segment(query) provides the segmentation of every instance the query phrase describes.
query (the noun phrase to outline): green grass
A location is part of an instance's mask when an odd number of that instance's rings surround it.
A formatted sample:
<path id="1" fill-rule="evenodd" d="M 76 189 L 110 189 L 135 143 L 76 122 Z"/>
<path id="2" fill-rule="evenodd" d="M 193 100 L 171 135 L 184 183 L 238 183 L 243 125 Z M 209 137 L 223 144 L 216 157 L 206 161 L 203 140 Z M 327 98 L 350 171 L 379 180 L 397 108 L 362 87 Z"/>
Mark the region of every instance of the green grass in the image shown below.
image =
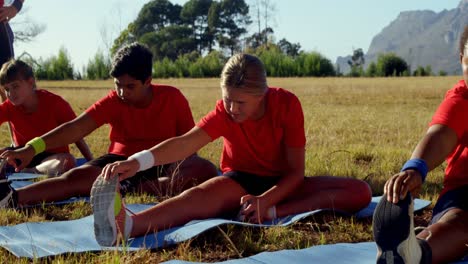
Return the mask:
<path id="1" fill-rule="evenodd" d="M 269 85 L 282 87 L 292 91 L 299 97 L 304 110 L 307 141 L 306 172 L 307 176 L 328 175 L 352 177 L 365 180 L 370 184 L 375 195 L 381 195 L 384 181 L 397 172 L 409 157 L 414 147 L 424 134 L 433 113 L 442 100 L 446 91 L 457 81 L 458 77 L 428 77 L 418 78 L 403 78 L 269 78 Z M 264 251 L 287 249 L 297 249 L 315 245 L 345 242 L 372 241 L 371 221 L 326 214 L 310 218 L 290 227 L 261 229 L 227 226 L 211 230 L 189 241 L 170 248 L 153 251 L 142 250 L 138 252 L 106 252 L 73 254 L 36 260 L 32 262 L 73 263 L 154 263 L 174 259 L 209 262 L 249 256 Z M 38 86 L 61 95 L 69 101 L 78 115 L 112 88 L 112 81 L 66 81 L 62 82 L 39 82 Z M 169 79 L 154 81 L 179 87 L 189 101 L 196 121 L 211 110 L 220 96 L 219 79 Z M 53 221 L 79 218 L 91 214 L 90 204 L 79 203 L 60 207 L 51 206 L 17 211 L 9 209 L 0 211 L 0 224 L 12 225 L 29 221 Z M 421 194 L 422 198 L 435 201 L 442 186 L 444 164 L 430 173 Z M 85 138 L 96 157 L 107 152 L 109 127 L 104 126 Z M 223 143 L 218 140 L 200 150 L 200 155 L 218 164 Z M 5 262 L 29 263 L 29 260 L 17 258 L 0 248 L 0 258 Z M 8 130 L 3 124 L 0 128 L 0 143 L 4 146 L 9 144 Z M 152 202 L 157 198 L 149 196 L 132 196 L 128 202 Z M 418 224 L 427 224 L 429 214 L 427 210 L 424 214 L 416 218 Z M 74 154 L 78 154 L 77 148 L 71 148 Z"/>

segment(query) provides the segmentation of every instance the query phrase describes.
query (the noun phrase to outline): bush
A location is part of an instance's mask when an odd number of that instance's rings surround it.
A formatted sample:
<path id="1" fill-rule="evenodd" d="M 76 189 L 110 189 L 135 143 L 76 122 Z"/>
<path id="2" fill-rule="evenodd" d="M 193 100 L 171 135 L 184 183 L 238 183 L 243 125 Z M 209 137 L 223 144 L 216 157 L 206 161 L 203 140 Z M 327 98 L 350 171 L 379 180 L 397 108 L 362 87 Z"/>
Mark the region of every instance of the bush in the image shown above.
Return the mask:
<path id="1" fill-rule="evenodd" d="M 93 60 L 89 61 L 85 71 L 84 71 L 86 74 L 85 78 L 92 80 L 102 80 L 107 79 L 109 78 L 109 74 L 111 67 L 111 63 L 109 58 L 104 56 L 102 52 L 98 51 L 95 55 Z"/>

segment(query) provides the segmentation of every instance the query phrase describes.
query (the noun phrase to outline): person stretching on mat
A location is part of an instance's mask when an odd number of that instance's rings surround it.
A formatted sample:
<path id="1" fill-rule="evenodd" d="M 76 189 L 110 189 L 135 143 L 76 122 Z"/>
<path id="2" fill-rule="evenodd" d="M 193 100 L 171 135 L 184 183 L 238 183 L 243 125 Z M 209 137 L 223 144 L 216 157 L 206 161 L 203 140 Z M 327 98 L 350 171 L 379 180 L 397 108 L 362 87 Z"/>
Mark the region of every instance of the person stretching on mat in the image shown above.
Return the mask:
<path id="1" fill-rule="evenodd" d="M 405 163 L 401 172 L 393 176 L 385 183 L 384 192 L 386 196 L 379 203 L 374 214 L 373 231 L 378 248 L 377 263 L 405 263 L 409 264 L 424 263 L 446 263 L 459 260 L 468 253 L 468 105 L 468 26 L 466 26 L 460 38 L 459 55 L 464 77 L 448 91 L 444 99 L 433 116 L 426 134 L 417 145 L 409 161 Z M 416 196 L 421 189 L 428 172 L 441 165 L 445 158 L 447 164 L 444 180 L 444 186 L 433 209 L 432 219 L 429 225 L 416 236 L 413 230 L 413 202 L 412 197 Z"/>
<path id="2" fill-rule="evenodd" d="M 326 208 L 353 213 L 367 206 L 371 199 L 371 191 L 367 183 L 358 179 L 331 177 L 304 177 L 305 157 L 305 136 L 303 112 L 298 98 L 290 92 L 281 88 L 268 87 L 264 66 L 257 57 L 246 54 L 237 54 L 230 58 L 223 69 L 221 79 L 222 100 L 218 101 L 214 110 L 209 113 L 193 128 L 183 135 L 169 139 L 147 150 L 136 153 L 124 161 L 119 161 L 106 166 L 94 184 L 91 193 L 91 200 L 94 213 L 95 233 L 98 243 L 104 246 L 111 246 L 120 242 L 119 236 L 125 238 L 143 235 L 167 228 L 184 224 L 193 219 L 201 219 L 239 212 L 246 221 L 259 223 L 279 217 L 315 209 Z M 120 198 L 118 181 L 130 178 L 138 172 L 152 166 L 166 164 L 184 158 L 219 137 L 225 138 L 220 165 L 223 175 L 213 178 L 174 197 L 166 200 L 149 209 L 131 216 L 126 212 L 124 204 Z"/>
<path id="3" fill-rule="evenodd" d="M 6 151 L 0 157 L 6 158 L 9 163 L 20 170 L 36 155 L 43 151 L 74 142 L 105 124 L 110 124 L 110 143 L 107 154 L 86 163 L 63 174 L 59 177 L 44 180 L 14 191 L 7 183 L 0 184 L 0 207 L 12 207 L 59 201 L 77 196 L 89 196 L 92 184 L 106 164 L 125 159 L 131 155 L 172 137 L 181 135 L 190 130 L 194 125 L 192 114 L 187 100 L 177 88 L 165 85 L 152 84 L 152 54 L 146 46 L 138 43 L 132 43 L 122 47 L 114 56 L 110 73 L 114 79 L 115 89 L 91 106 L 78 117 L 27 143 L 25 147 L 14 151 Z M 176 160 L 163 166 L 148 167 L 133 178 L 122 183 L 122 192 L 143 192 L 160 195 L 166 195 L 185 189 L 217 175 L 217 169 L 212 163 L 200 157 L 193 151 L 184 161 Z M 16 164 L 15 159 L 22 161 L 20 165 Z"/>
<path id="4" fill-rule="evenodd" d="M 2 65 L 0 72 L 0 87 L 7 96 L 7 100 L 0 105 L 0 123 L 9 122 L 11 130 L 14 147 L 5 148 L 0 150 L 0 154 L 9 149 L 21 148 L 34 138 L 58 126 L 75 118 L 76 116 L 71 107 L 62 97 L 48 91 L 36 88 L 36 81 L 31 67 L 23 61 L 11 59 Z M 59 175 L 75 167 L 76 161 L 72 154 L 70 154 L 68 144 L 63 144 L 38 155 L 23 165 L 22 172 L 38 173 L 53 176 Z M 83 138 L 78 138 L 74 141 L 81 154 L 87 159 L 92 159 L 92 155 L 88 147 Z"/>

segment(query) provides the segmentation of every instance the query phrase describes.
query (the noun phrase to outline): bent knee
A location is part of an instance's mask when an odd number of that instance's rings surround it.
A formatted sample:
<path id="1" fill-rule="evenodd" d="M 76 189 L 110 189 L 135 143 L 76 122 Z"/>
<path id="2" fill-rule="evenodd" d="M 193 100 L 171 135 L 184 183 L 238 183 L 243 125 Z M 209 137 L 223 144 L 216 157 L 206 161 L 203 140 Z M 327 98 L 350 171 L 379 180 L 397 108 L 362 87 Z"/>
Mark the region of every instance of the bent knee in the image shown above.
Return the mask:
<path id="1" fill-rule="evenodd" d="M 370 185 L 366 182 L 362 180 L 356 180 L 353 185 L 352 187 L 353 191 L 352 199 L 355 205 L 355 211 L 357 211 L 366 207 L 371 202 L 372 198 L 372 191 Z"/>

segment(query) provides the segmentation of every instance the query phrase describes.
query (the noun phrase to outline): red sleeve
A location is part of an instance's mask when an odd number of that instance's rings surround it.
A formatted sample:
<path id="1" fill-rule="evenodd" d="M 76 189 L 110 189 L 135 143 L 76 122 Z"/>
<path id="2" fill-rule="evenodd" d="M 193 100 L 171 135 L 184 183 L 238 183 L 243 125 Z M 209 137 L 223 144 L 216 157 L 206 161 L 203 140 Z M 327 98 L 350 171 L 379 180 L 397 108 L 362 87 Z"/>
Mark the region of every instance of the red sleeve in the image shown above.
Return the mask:
<path id="1" fill-rule="evenodd" d="M 449 127 L 455 131 L 459 139 L 463 136 L 464 132 L 468 131 L 468 122 L 466 122 L 466 115 L 468 112 L 468 105 L 467 100 L 457 94 L 449 93 L 439 107 L 433 116 L 432 120 L 430 125 L 439 124 L 445 125 Z"/>
<path id="2" fill-rule="evenodd" d="M 300 102 L 297 97 L 292 93 L 289 101 L 288 110 L 284 120 L 286 120 L 284 134 L 284 139 L 286 146 L 291 147 L 304 147 L 306 142 L 304 126 L 304 117 L 302 109 Z"/>
<path id="3" fill-rule="evenodd" d="M 190 107 L 188 101 L 183 95 L 179 90 L 179 92 L 180 96 L 178 98 L 176 107 L 177 111 L 177 135 L 181 135 L 184 134 L 193 128 L 195 125 Z"/>
<path id="4" fill-rule="evenodd" d="M 8 121 L 9 120 L 7 106 L 7 102 L 2 102 L 4 103 L 0 104 L 0 124 L 1 124 Z"/>
<path id="5" fill-rule="evenodd" d="M 225 128 L 227 124 L 227 118 L 222 101 L 218 101 L 215 109 L 206 115 L 198 122 L 197 126 L 204 130 L 211 138 L 213 140 L 214 140 L 220 137 L 224 134 Z"/>
<path id="6" fill-rule="evenodd" d="M 114 114 L 118 114 L 118 107 L 115 103 L 115 100 L 113 100 L 115 95 L 115 91 L 111 91 L 106 97 L 102 98 L 87 109 L 85 112 L 91 116 L 91 117 L 96 123 L 98 127 L 104 124 L 109 123 L 112 118 Z"/>

